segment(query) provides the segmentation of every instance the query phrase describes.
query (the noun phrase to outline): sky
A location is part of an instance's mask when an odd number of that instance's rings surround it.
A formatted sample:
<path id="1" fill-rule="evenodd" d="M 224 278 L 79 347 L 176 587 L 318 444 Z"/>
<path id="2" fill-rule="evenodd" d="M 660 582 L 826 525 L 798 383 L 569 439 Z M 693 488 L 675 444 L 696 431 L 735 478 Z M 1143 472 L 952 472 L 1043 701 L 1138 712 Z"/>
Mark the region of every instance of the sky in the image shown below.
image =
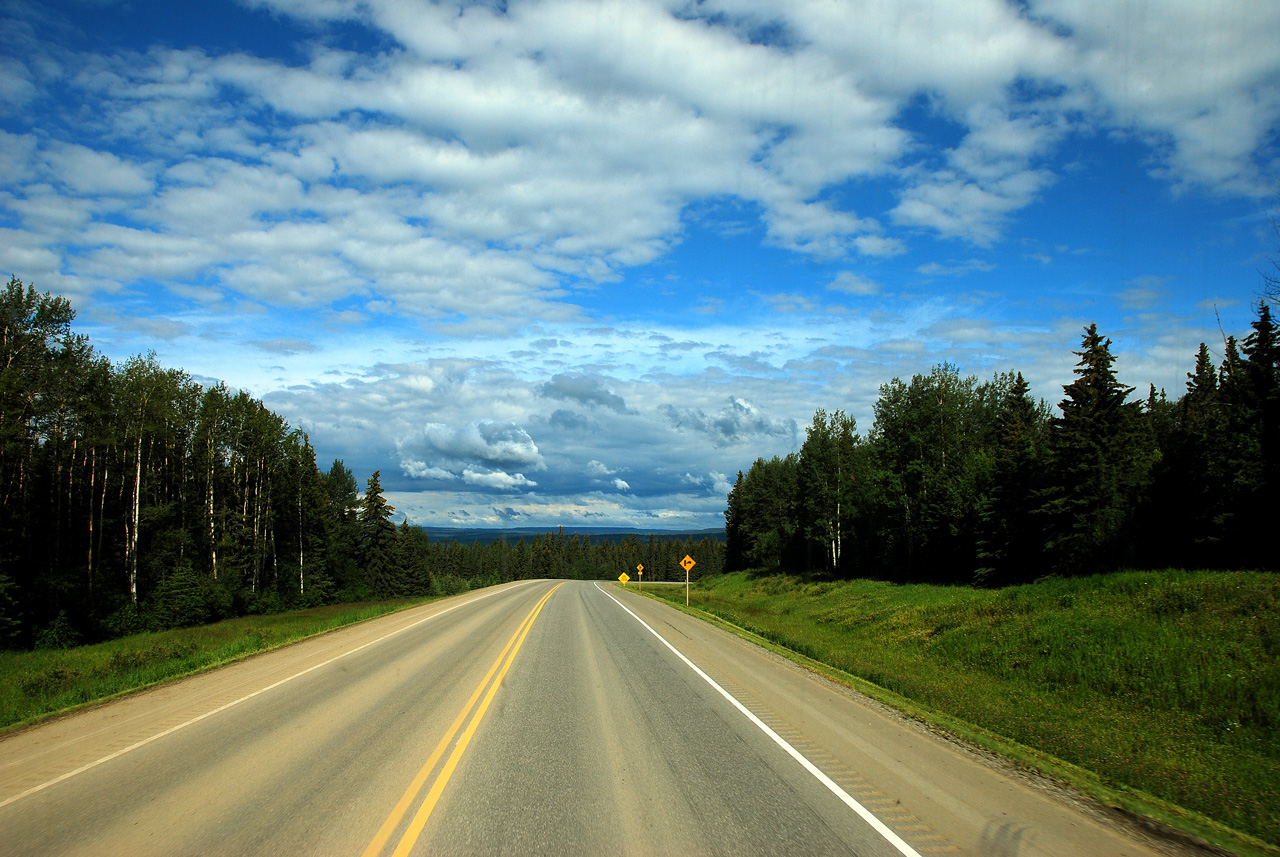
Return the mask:
<path id="1" fill-rule="evenodd" d="M 1280 4 L 1261 0 L 700 0 L 425 2 L 413 0 L 0 1 L 0 272 L 73 300 L 79 330 L 114 361 L 149 352 L 200 382 L 247 390 L 312 438 L 322 470 L 338 457 L 363 481 L 378 469 L 389 501 L 414 523 L 433 526 L 719 528 L 732 480 L 756 459 L 798 451 L 816 409 L 847 411 L 867 433 L 880 385 L 949 362 L 980 379 L 1019 370 L 1050 405 L 1060 401 L 1088 323 L 1112 339 L 1121 381 L 1181 395 L 1201 340 L 1220 358 L 1224 334 L 1244 335 L 1280 244 L 1271 222 L 1280 189 Z"/>

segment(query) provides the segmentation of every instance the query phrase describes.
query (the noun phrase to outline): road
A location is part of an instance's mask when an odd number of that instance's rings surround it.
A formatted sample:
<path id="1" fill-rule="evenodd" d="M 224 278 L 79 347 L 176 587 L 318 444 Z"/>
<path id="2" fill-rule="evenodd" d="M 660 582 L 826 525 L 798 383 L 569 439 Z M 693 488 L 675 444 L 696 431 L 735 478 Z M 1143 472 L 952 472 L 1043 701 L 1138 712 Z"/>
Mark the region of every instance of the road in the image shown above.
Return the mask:
<path id="1" fill-rule="evenodd" d="M 644 855 L 854 854 L 875 857 L 902 855 L 1152 855 L 1160 853 L 1051 794 L 818 677 L 694 618 L 609 583 L 536 581 L 483 590 L 370 621 L 0 739 L 0 855 L 389 855 L 393 854 Z"/>

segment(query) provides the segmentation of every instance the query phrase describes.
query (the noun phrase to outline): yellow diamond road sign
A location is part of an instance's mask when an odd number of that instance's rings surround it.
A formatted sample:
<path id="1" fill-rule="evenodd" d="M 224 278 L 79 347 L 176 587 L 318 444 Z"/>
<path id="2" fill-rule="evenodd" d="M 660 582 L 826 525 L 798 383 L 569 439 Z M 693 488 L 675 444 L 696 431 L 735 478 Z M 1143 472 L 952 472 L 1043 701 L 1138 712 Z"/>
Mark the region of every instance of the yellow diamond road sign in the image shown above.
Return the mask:
<path id="1" fill-rule="evenodd" d="M 625 585 L 630 579 L 629 575 L 625 571 L 617 578 Z"/>
<path id="2" fill-rule="evenodd" d="M 644 566 L 642 564 L 638 564 L 636 568 L 637 568 L 638 573 L 642 575 L 644 570 Z"/>
<path id="3" fill-rule="evenodd" d="M 690 556 L 686 555 L 686 557 L 682 560 L 680 564 L 687 572 L 691 570 L 696 564 L 695 560 Z"/>

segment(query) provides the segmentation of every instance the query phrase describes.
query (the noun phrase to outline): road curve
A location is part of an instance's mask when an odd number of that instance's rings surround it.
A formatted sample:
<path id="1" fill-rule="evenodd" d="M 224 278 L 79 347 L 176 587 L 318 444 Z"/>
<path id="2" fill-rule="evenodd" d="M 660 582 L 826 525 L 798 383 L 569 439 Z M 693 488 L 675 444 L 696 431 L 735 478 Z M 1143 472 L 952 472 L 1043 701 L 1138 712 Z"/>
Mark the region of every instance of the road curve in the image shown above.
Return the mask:
<path id="1" fill-rule="evenodd" d="M 536 581 L 488 589 L 387 616 L 0 739 L 0 855 L 411 854 L 647 854 L 1070 855 L 1151 855 L 1159 853 L 1064 802 L 750 644 L 659 603 L 605 583 Z"/>

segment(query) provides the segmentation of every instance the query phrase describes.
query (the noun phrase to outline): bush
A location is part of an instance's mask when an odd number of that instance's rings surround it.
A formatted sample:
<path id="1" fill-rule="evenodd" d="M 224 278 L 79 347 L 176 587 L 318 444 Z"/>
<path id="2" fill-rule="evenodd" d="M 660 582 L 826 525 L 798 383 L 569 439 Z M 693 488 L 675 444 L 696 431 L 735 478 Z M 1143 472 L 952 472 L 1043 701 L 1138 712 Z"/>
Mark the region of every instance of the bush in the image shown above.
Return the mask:
<path id="1" fill-rule="evenodd" d="M 81 636 L 72 625 L 65 611 L 61 611 L 51 624 L 36 634 L 35 643 L 35 649 L 67 649 L 80 644 Z"/>
<path id="2" fill-rule="evenodd" d="M 157 630 L 205 624 L 213 618 L 205 589 L 199 576 L 187 564 L 170 573 L 159 585 L 148 600 L 146 607 L 150 626 Z"/>

